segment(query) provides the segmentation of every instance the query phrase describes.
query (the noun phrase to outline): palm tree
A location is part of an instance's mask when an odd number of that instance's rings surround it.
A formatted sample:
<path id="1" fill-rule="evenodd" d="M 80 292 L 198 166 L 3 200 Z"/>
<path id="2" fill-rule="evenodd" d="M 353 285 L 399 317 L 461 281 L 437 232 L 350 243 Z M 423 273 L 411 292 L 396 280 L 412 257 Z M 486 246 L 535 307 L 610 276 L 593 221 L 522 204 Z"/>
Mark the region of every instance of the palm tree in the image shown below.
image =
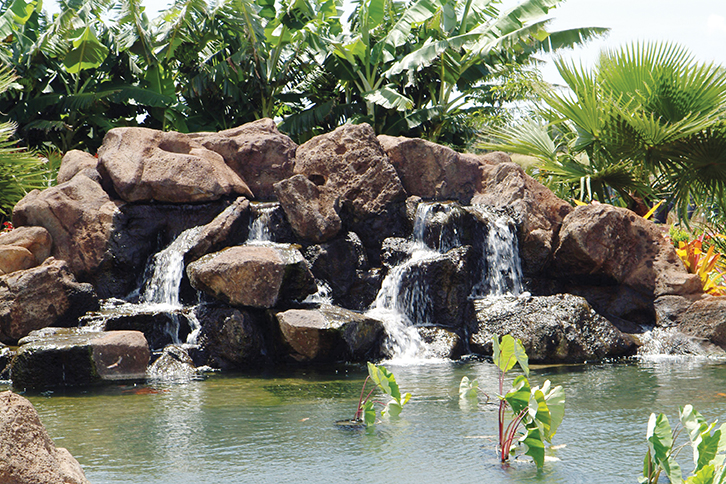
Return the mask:
<path id="1" fill-rule="evenodd" d="M 532 155 L 540 160 L 540 174 L 543 178 L 568 185 L 573 193 L 580 184 L 579 198 L 609 201 L 619 198 L 627 204 L 634 197 L 664 197 L 675 205 L 681 219 L 686 220 L 689 205 L 716 204 L 725 214 L 726 202 L 722 195 L 726 189 L 726 121 L 723 115 L 726 104 L 726 71 L 718 65 L 699 62 L 683 47 L 670 43 L 634 43 L 617 50 L 603 52 L 596 67 L 589 70 L 562 60 L 555 63 L 569 90 L 565 92 L 551 90 L 541 93 L 546 105 L 538 111 L 546 123 L 530 122 L 491 131 L 494 142 L 485 143 L 482 147 Z"/>

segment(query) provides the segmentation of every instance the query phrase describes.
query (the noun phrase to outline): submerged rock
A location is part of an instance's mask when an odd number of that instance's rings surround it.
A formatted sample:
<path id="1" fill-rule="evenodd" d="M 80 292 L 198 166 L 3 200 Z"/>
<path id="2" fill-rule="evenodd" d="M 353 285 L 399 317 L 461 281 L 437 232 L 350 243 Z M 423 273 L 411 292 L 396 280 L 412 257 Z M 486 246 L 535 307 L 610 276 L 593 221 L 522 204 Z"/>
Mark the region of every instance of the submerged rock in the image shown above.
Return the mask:
<path id="1" fill-rule="evenodd" d="M 19 389 L 38 390 L 60 387 L 88 386 L 110 381 L 144 379 L 150 355 L 146 340 L 141 332 L 134 331 L 84 332 L 77 329 L 59 328 L 48 328 L 33 333 L 21 341 L 17 354 L 12 364 L 11 377 L 14 387 Z"/>
<path id="2" fill-rule="evenodd" d="M 156 380 L 183 382 L 192 380 L 200 376 L 201 372 L 196 368 L 192 359 L 184 348 L 178 345 L 170 345 L 165 347 L 160 357 L 148 368 L 147 373 L 148 378 Z"/>
<path id="3" fill-rule="evenodd" d="M 637 336 L 639 340 L 640 345 L 638 349 L 638 355 L 643 356 L 663 355 L 674 356 L 693 356 L 726 357 L 726 351 L 722 348 L 710 342 L 704 338 L 696 337 L 692 335 L 685 334 L 675 328 L 666 328 L 658 327 Z"/>
<path id="4" fill-rule="evenodd" d="M 57 447 L 40 420 L 38 413 L 27 399 L 10 391 L 0 392 L 0 465 L 0 482 L 7 484 L 88 484 L 83 470 L 77 460 L 64 448 Z"/>
<path id="5" fill-rule="evenodd" d="M 301 253 L 291 245 L 266 246 L 254 245 L 227 248 L 222 251 L 204 256 L 187 267 L 187 273 L 193 287 L 233 306 L 247 306 L 261 308 L 271 308 L 281 303 L 295 300 L 302 301 L 308 295 L 316 291 L 314 279 Z"/>
<path id="6" fill-rule="evenodd" d="M 279 326 L 283 344 L 288 349 L 290 355 L 295 361 L 304 362 L 363 361 L 375 355 L 383 332 L 383 323 L 359 313 L 328 305 L 322 305 L 316 309 L 295 309 L 274 313 Z"/>
<path id="7" fill-rule="evenodd" d="M 465 344 L 461 337 L 456 333 L 444 328 L 432 327 L 418 327 L 417 329 L 422 341 L 425 344 L 423 358 L 447 359 L 456 360 L 465 354 Z"/>
<path id="8" fill-rule="evenodd" d="M 635 343 L 629 336 L 621 332 L 606 319 L 596 313 L 584 298 L 566 294 L 541 297 L 524 296 L 520 297 L 508 296 L 475 300 L 474 305 L 479 329 L 470 336 L 470 346 L 473 352 L 488 355 L 492 354 L 492 337 L 508 334 L 521 339 L 531 362 L 548 363 L 580 362 L 633 354 L 636 350 Z"/>
<path id="9" fill-rule="evenodd" d="M 76 325 L 80 317 L 88 311 L 92 311 L 98 309 L 98 301 L 91 285 L 77 282 L 65 261 L 50 258 L 41 265 L 30 269 L 14 272 L 0 277 L 0 342 L 13 343 L 35 330 L 49 326 L 67 326 Z"/>

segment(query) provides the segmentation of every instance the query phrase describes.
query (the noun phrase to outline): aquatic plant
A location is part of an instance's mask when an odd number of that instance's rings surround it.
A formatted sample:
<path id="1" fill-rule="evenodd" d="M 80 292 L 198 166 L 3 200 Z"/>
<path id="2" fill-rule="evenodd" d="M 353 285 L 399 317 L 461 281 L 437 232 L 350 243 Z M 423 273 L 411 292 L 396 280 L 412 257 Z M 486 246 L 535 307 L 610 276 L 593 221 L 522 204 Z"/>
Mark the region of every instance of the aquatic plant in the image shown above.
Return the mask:
<path id="1" fill-rule="evenodd" d="M 548 379 L 542 386 L 531 387 L 528 378 L 529 374 L 528 357 L 520 340 L 506 334 L 500 340 L 496 335 L 493 339 L 493 361 L 499 371 L 498 443 L 502 463 L 506 462 L 514 451 L 514 441 L 519 435 L 519 443 L 526 448 L 525 455 L 530 455 L 539 469 L 544 466 L 545 451 L 544 441 L 550 443 L 564 417 L 565 395 L 562 386 L 553 387 Z M 465 375 L 460 384 L 459 394 L 462 399 L 476 397 L 478 389 L 478 380 L 471 381 Z M 524 373 L 514 379 L 511 390 L 504 394 L 504 383 L 506 374 L 518 364 Z M 520 426 L 524 428 L 524 432 L 519 431 Z"/>
<path id="2" fill-rule="evenodd" d="M 364 382 L 361 392 L 353 422 L 360 423 L 367 426 L 375 424 L 377 420 L 377 414 L 375 404 L 383 405 L 381 412 L 382 417 L 386 415 L 393 417 L 397 417 L 401 412 L 405 404 L 410 400 L 411 396 L 408 392 L 402 395 L 394 375 L 382 365 L 378 365 L 368 362 L 367 365 L 369 373 Z M 376 388 L 383 392 L 391 398 L 386 403 L 371 399 L 376 389 Z M 366 387 L 369 381 L 373 381 L 376 385 L 366 395 Z"/>
<path id="3" fill-rule="evenodd" d="M 651 413 L 646 432 L 648 447 L 644 462 L 643 474 L 639 479 L 640 484 L 657 484 L 661 473 L 665 473 L 671 484 L 726 484 L 726 452 L 726 423 L 716 428 L 717 420 L 710 424 L 690 405 L 679 408 L 679 418 L 682 428 L 672 429 L 666 415 Z M 682 430 L 686 430 L 693 452 L 694 469 L 691 476 L 684 481 L 681 468 L 675 458 L 679 451 L 688 444 L 675 446 L 676 440 Z"/>

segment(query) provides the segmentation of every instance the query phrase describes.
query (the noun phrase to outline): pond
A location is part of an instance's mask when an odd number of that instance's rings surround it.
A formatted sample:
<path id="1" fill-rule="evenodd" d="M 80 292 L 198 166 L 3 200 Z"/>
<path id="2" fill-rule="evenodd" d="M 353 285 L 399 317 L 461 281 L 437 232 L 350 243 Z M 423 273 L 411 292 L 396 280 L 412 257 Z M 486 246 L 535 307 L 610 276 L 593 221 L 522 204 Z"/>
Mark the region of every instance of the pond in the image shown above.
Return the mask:
<path id="1" fill-rule="evenodd" d="M 709 359 L 660 357 L 595 364 L 533 368 L 530 380 L 537 385 L 547 379 L 566 388 L 567 405 L 565 418 L 552 444 L 557 446 L 541 471 L 524 458 L 504 467 L 496 461 L 497 407 L 482 400 L 476 409 L 459 403 L 458 385 L 463 375 L 478 379 L 484 391 L 494 396 L 498 380 L 493 364 L 483 361 L 454 362 L 444 361 L 410 365 L 387 365 L 395 374 L 402 390 L 414 395 L 398 420 L 383 422 L 368 430 L 337 429 L 333 421 L 352 417 L 365 374 L 363 365 L 346 365 L 327 370 L 299 370 L 269 374 L 213 375 L 204 380 L 172 385 L 120 385 L 75 392 L 28 395 L 57 444 L 68 449 L 81 464 L 93 484 L 140 483 L 152 484 L 287 483 L 482 483 L 635 483 L 641 472 L 645 446 L 644 436 L 649 413 L 664 411 L 673 423 L 680 405 L 690 403 L 709 420 L 726 418 L 726 364 Z M 692 469 L 689 452 L 681 454 L 685 470 Z"/>

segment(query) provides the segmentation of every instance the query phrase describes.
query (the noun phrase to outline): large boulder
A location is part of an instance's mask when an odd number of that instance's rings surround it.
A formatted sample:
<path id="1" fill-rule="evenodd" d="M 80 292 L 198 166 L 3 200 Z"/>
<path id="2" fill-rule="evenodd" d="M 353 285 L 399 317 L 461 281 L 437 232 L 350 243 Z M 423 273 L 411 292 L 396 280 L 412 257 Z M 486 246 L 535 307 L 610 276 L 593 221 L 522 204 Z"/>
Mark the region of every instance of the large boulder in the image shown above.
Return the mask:
<path id="1" fill-rule="evenodd" d="M 559 236 L 559 244 L 554 255 L 552 273 L 566 278 L 575 279 L 582 283 L 623 284 L 651 298 L 657 298 L 664 295 L 684 295 L 702 292 L 699 276 L 687 272 L 671 244 L 656 225 L 629 210 L 602 204 L 590 204 L 576 209 L 565 218 Z"/>
<path id="2" fill-rule="evenodd" d="M 198 338 L 198 343 L 204 356 L 203 363 L 214 368 L 228 369 L 235 368 L 248 368 L 258 364 L 264 359 L 265 347 L 265 340 L 261 329 L 263 325 L 264 318 L 252 311 L 232 308 L 204 305 L 197 308 L 196 315 L 201 325 L 201 331 Z"/>
<path id="3" fill-rule="evenodd" d="M 0 341 L 7 343 L 14 343 L 34 330 L 50 326 L 65 326 L 76 325 L 80 316 L 87 312 L 98 308 L 98 301 L 90 284 L 77 282 L 65 261 L 49 258 L 41 265 L 30 269 L 14 272 L 0 277 Z"/>
<path id="4" fill-rule="evenodd" d="M 147 342 L 143 334 L 137 331 L 88 332 L 73 328 L 47 328 L 34 333 L 20 341 L 21 345 L 12 364 L 11 375 L 14 388 L 40 390 L 59 387 L 72 387 L 93 385 L 123 380 L 145 379 L 150 353 Z"/>
<path id="5" fill-rule="evenodd" d="M 297 300 L 301 301 L 308 295 L 316 291 L 314 279 L 301 253 L 292 246 L 279 246 L 271 247 L 254 245 L 233 247 L 207 255 L 192 263 L 187 268 L 187 273 L 193 287 L 233 306 L 247 306 L 261 308 L 270 308 L 282 303 Z"/>
<path id="6" fill-rule="evenodd" d="M 294 309 L 275 313 L 275 317 L 278 322 L 284 347 L 288 349 L 290 357 L 299 362 L 353 361 L 363 361 L 374 356 L 383 332 L 383 323 L 359 313 L 328 305 L 323 305 L 316 309 Z"/>
<path id="7" fill-rule="evenodd" d="M 243 180 L 228 166 L 221 155 L 204 147 L 197 141 L 186 135 L 174 132 L 164 132 L 145 128 L 132 127 L 128 128 L 115 128 L 108 131 L 99 152 L 99 171 L 112 182 L 114 189 L 121 199 L 128 202 L 151 201 L 177 203 L 190 203 L 216 200 L 224 196 L 236 194 L 252 198 L 253 194 Z"/>
<path id="8" fill-rule="evenodd" d="M 280 203 L 285 212 L 295 234 L 302 239 L 317 243 L 324 242 L 336 236 L 343 226 L 337 210 L 338 199 L 334 192 L 324 186 L 318 186 L 303 175 L 296 175 L 275 184 L 276 193 Z"/>
<path id="9" fill-rule="evenodd" d="M 10 391 L 0 392 L 0 466 L 0 482 L 7 484 L 88 484 L 83 470 L 77 460 L 64 448 L 57 447 L 40 420 L 38 413 L 27 399 Z"/>
<path id="10" fill-rule="evenodd" d="M 50 234 L 53 244 L 51 254 L 58 259 L 67 261 L 72 272 L 81 280 L 87 281 L 98 269 L 104 258 L 112 232 L 113 218 L 118 212 L 117 204 L 112 201 L 96 179 L 90 178 L 81 172 L 69 181 L 41 191 L 33 190 L 16 205 L 13 211 L 13 223 L 16 227 L 27 226 L 35 226 L 44 227 Z"/>
<path id="11" fill-rule="evenodd" d="M 325 281 L 331 287 L 331 295 L 336 301 L 345 297 L 356 281 L 360 272 L 369 269 L 365 249 L 357 235 L 350 231 L 345 237 L 340 237 L 326 243 L 309 246 L 305 252 L 305 258 L 309 263 L 313 274 L 317 280 Z"/>
<path id="12" fill-rule="evenodd" d="M 513 163 L 482 164 L 482 176 L 480 192 L 471 199 L 471 205 L 487 205 L 497 209 L 508 210 L 517 215 L 521 221 L 520 236 L 520 250 L 523 271 L 527 274 L 538 274 L 549 260 L 555 248 L 557 233 L 563 220 L 573 209 L 570 205 L 557 197 L 547 188 L 525 173 L 521 167 Z M 501 158 L 507 156 L 502 154 Z"/>
<path id="13" fill-rule="evenodd" d="M 560 294 L 546 297 L 504 297 L 480 299 L 474 302 L 478 329 L 470 337 L 470 347 L 473 352 L 488 355 L 492 355 L 492 338 L 508 334 L 521 339 L 531 362 L 548 363 L 580 362 L 627 355 L 635 353 L 635 342 L 626 334 L 622 333 L 606 319 L 595 312 L 584 298 L 572 295 Z"/>
<path id="14" fill-rule="evenodd" d="M 86 152 L 78 150 L 70 150 L 63 155 L 56 179 L 57 183 L 61 184 L 69 181 L 78 173 L 88 169 L 97 170 L 98 158 Z"/>
<path id="15" fill-rule="evenodd" d="M 481 184 L 481 164 L 475 156 L 464 156 L 449 148 L 418 138 L 396 137 L 379 134 L 378 139 L 384 151 L 395 168 L 404 188 L 408 195 L 415 195 L 430 200 L 456 200 L 467 205 Z"/>
<path id="16" fill-rule="evenodd" d="M 719 296 L 717 297 L 708 297 L 695 301 L 684 311 L 680 315 L 680 320 L 676 327 L 682 332 L 686 334 L 705 339 L 725 349 L 726 349 L 726 296 Z"/>
<path id="17" fill-rule="evenodd" d="M 273 120 L 264 118 L 241 126 L 216 133 L 195 133 L 187 136 L 199 143 L 204 147 L 221 155 L 229 166 L 245 181 L 258 200 L 275 200 L 274 184 L 293 175 L 293 170 L 297 145 L 287 136 L 279 132 Z"/>

